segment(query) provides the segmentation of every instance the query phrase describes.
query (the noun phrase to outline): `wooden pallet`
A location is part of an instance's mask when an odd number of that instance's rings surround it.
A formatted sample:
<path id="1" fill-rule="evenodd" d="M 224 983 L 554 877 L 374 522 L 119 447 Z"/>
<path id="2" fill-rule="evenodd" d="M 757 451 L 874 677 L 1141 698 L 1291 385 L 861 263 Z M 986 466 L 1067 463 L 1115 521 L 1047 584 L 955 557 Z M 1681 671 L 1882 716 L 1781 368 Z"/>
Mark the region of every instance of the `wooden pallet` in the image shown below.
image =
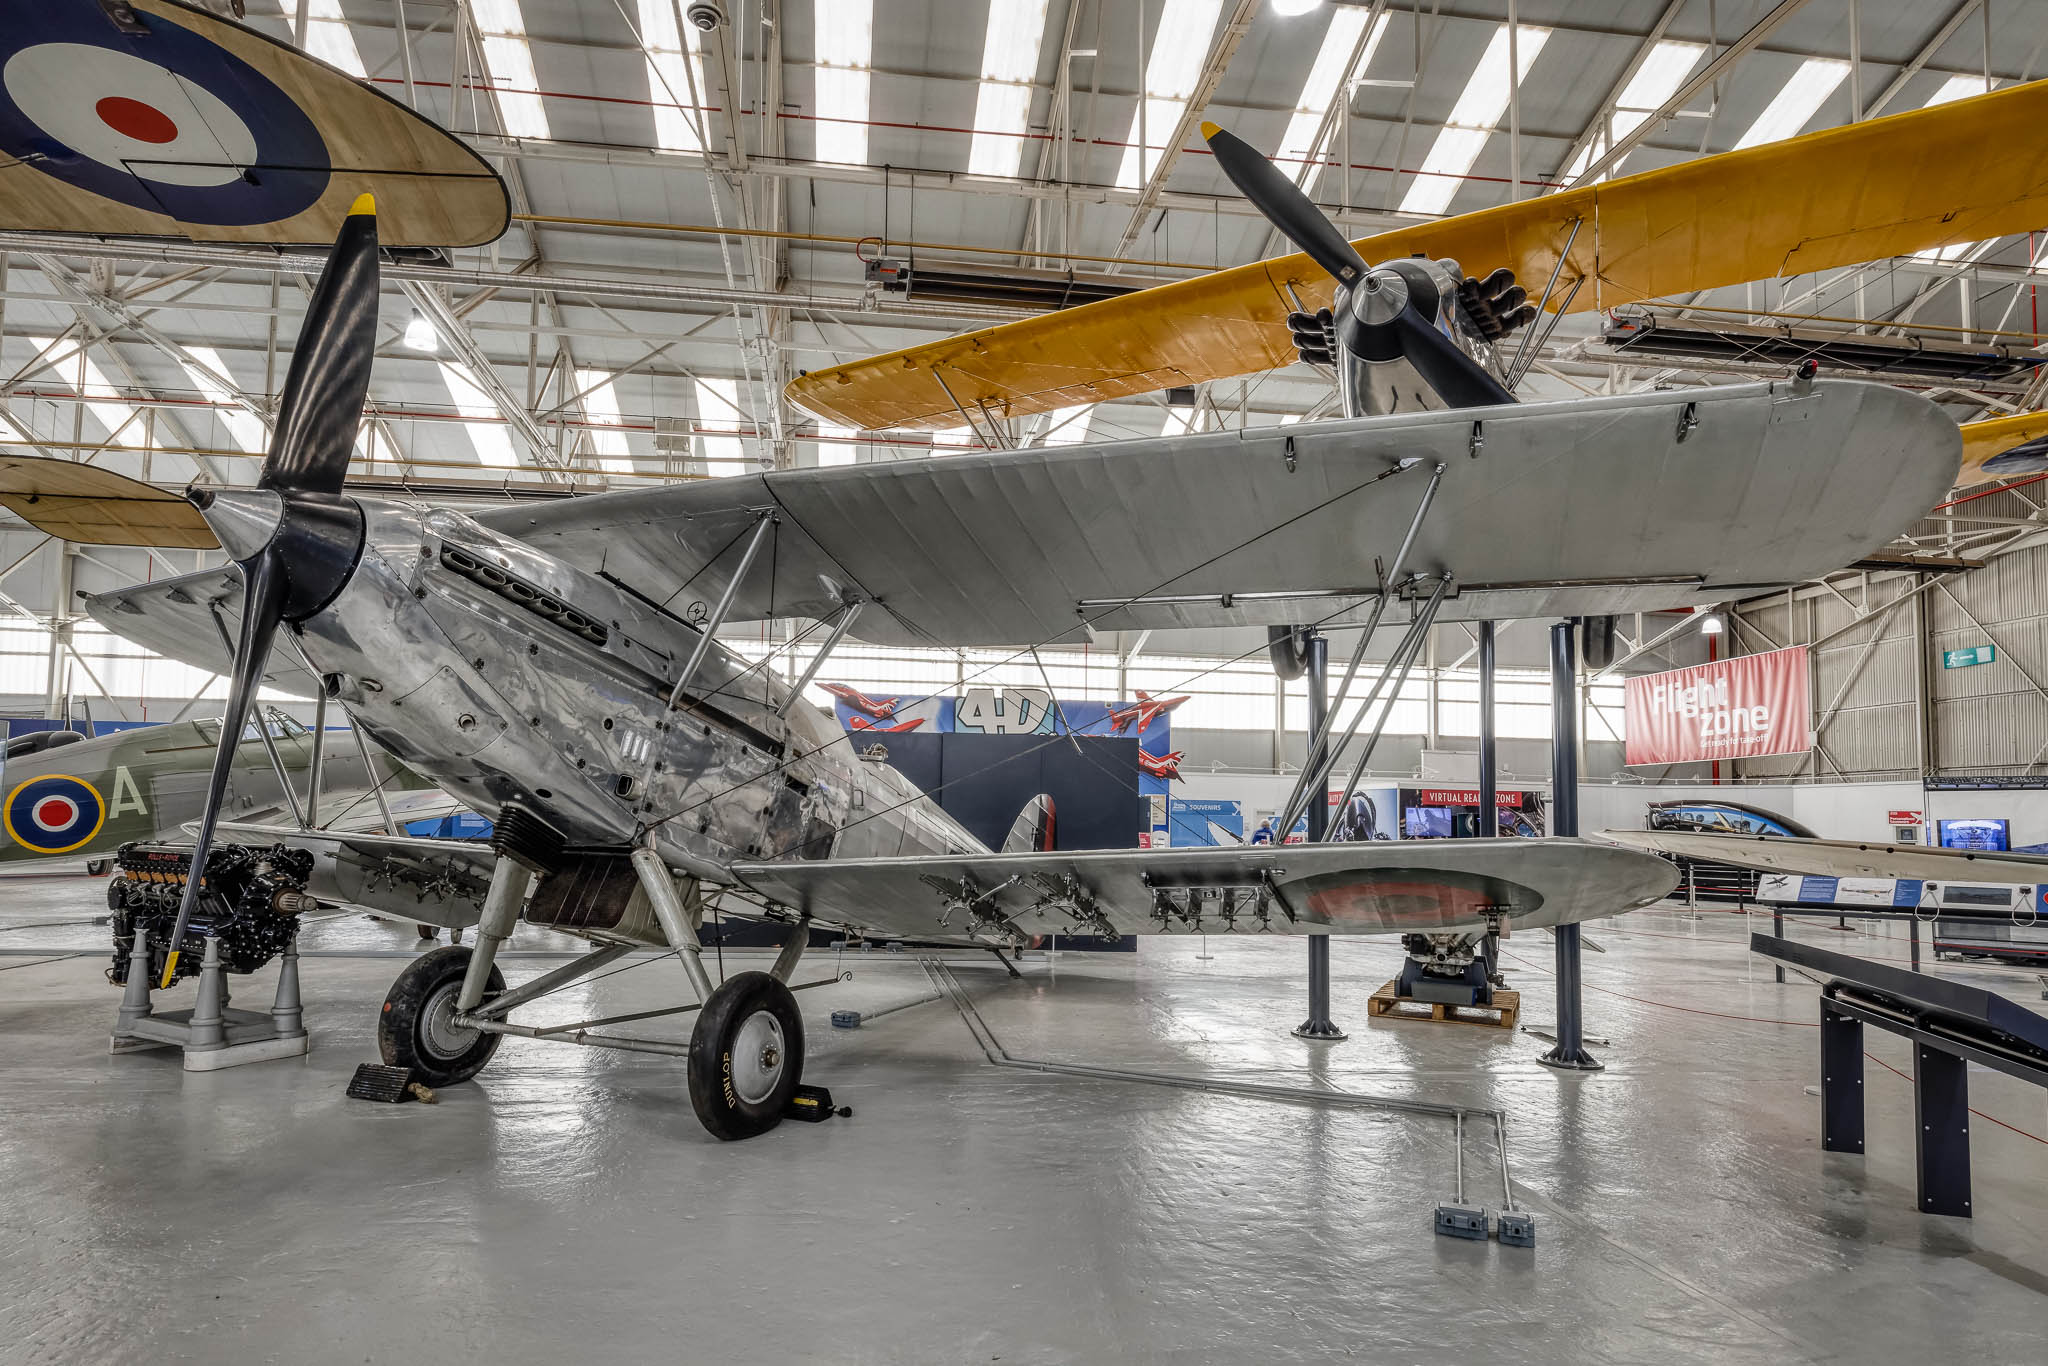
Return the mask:
<path id="1" fill-rule="evenodd" d="M 1459 1006 L 1400 998 L 1396 994 L 1397 981 L 1390 981 L 1368 999 L 1370 1017 L 1425 1021 L 1445 1021 L 1513 1030 L 1519 1016 L 1519 991 L 1495 989 L 1491 1006 Z"/>

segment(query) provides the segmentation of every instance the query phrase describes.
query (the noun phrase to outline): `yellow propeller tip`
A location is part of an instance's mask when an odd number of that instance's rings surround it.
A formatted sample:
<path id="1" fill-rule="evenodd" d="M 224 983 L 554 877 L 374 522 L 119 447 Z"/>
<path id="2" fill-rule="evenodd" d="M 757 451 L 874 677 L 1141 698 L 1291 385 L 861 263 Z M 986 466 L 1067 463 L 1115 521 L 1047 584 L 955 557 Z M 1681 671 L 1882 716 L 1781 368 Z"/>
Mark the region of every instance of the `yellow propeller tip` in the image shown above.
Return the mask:
<path id="1" fill-rule="evenodd" d="M 1201 132 L 1205 141 L 1213 139 L 1222 130 L 1218 124 L 1205 120 L 1201 125 Z"/>
<path id="2" fill-rule="evenodd" d="M 349 216 L 369 216 L 374 217 L 376 213 L 376 206 L 374 196 L 369 193 L 362 193 L 352 203 Z"/>

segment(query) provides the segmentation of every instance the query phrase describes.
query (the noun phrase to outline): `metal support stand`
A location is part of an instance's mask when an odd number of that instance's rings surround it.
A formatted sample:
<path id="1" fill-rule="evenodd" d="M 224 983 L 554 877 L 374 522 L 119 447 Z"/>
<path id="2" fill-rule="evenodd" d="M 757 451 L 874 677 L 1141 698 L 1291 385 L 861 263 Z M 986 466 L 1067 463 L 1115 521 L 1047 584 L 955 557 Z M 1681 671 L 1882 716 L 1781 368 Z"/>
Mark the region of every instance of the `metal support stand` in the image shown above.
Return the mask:
<path id="1" fill-rule="evenodd" d="M 708 1001 L 714 989 L 702 960 L 701 942 L 697 932 L 697 916 L 701 914 L 701 903 L 687 910 L 676 888 L 673 875 L 659 855 L 643 844 L 632 851 L 631 861 L 668 940 L 675 950 L 700 1002 Z"/>
<path id="2" fill-rule="evenodd" d="M 1292 1031 L 1296 1037 L 1316 1041 L 1340 1041 L 1348 1036 L 1330 1021 L 1329 942 L 1327 934 L 1306 935 L 1308 947 L 1308 1016 L 1303 1023 Z M 1308 636 L 1305 673 L 1309 707 L 1308 732 L 1311 737 L 1326 735 L 1325 719 L 1328 708 L 1327 639 L 1319 634 Z M 1319 843 L 1326 837 L 1329 812 L 1327 797 L 1320 778 L 1311 789 L 1306 808 L 1306 843 Z M 1325 768 L 1325 755 L 1320 749 L 1306 756 L 1306 772 L 1319 773 Z M 1278 834 L 1283 841 L 1291 827 L 1291 821 Z"/>
<path id="3" fill-rule="evenodd" d="M 1496 627 L 1492 620 L 1479 623 L 1477 665 L 1478 669 L 1479 714 L 1478 785 L 1480 807 L 1477 832 L 1480 837 L 1493 838 L 1499 835 L 1497 800 L 1497 755 L 1495 719 Z"/>
<path id="4" fill-rule="evenodd" d="M 534 876 L 530 870 L 507 855 L 501 853 L 496 859 L 477 927 L 477 941 L 467 964 L 465 976 L 456 1003 L 457 1014 L 473 1011 L 481 1004 L 498 949 L 511 936 Z"/>
<path id="5" fill-rule="evenodd" d="M 1822 1106 L 1822 1148 L 1827 1151 L 1861 1154 L 1865 1151 L 1863 1024 L 1858 1018 L 1833 1009 L 1827 997 L 1822 997 L 1820 1051 Z"/>
<path id="6" fill-rule="evenodd" d="M 1972 1217 L 1969 1148 L 1969 1110 L 1966 1060 L 1957 1054 L 1915 1042 L 1915 1111 L 1918 1207 L 1923 1213 Z"/>
<path id="7" fill-rule="evenodd" d="M 269 1012 L 236 1009 L 230 1005 L 227 972 L 217 938 L 207 937 L 195 1004 L 191 1009 L 156 1013 L 153 1005 L 148 936 L 138 931 L 129 959 L 124 995 L 110 1039 L 109 1052 L 119 1054 L 169 1046 L 182 1049 L 184 1071 L 209 1071 L 309 1053 L 310 1039 L 304 1026 L 295 933 L 281 954 L 278 984 Z"/>
<path id="8" fill-rule="evenodd" d="M 1577 623 L 1569 619 L 1551 626 L 1552 756 L 1551 835 L 1574 836 L 1578 835 L 1577 790 L 1576 677 L 1573 636 Z M 1537 1059 L 1546 1066 L 1568 1070 L 1602 1070 L 1603 1066 L 1585 1050 L 1582 1028 L 1580 972 L 1581 966 L 1581 929 L 1576 923 L 1555 928 L 1555 981 L 1557 1004 L 1557 1040 L 1555 1046 Z"/>

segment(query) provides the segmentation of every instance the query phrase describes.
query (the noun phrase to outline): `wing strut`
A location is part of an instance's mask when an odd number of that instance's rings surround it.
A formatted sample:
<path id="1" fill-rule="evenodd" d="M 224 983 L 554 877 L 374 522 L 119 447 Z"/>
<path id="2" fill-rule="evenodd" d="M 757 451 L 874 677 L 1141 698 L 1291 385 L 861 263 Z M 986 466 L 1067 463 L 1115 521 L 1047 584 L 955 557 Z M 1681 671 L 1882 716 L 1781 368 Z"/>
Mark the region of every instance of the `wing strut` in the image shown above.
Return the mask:
<path id="1" fill-rule="evenodd" d="M 1390 569 L 1385 576 L 1371 616 L 1361 632 L 1336 696 L 1304 753 L 1311 756 L 1322 753 L 1335 719 L 1343 708 L 1371 640 L 1379 625 L 1392 595 L 1388 586 L 1400 584 L 1410 551 L 1446 472 L 1446 465 L 1440 462 L 1435 466 Z M 1284 806 L 1284 811 L 1295 812 L 1310 789 L 1311 771 L 1318 766 L 1306 763 L 1295 787 Z M 1281 829 L 1292 830 L 1291 818 Z"/>
<path id="2" fill-rule="evenodd" d="M 693 681 L 712 646 L 714 638 L 729 614 L 747 575 L 774 525 L 773 513 L 765 510 L 758 514 L 751 536 L 735 570 L 711 615 L 700 628 L 700 639 L 676 680 L 662 713 L 664 718 L 675 709 L 684 692 Z M 648 788 L 663 748 L 658 742 L 650 747 L 647 761 L 639 780 L 638 789 L 644 793 Z"/>
<path id="3" fill-rule="evenodd" d="M 1310 795 L 1324 789 L 1324 784 L 1354 737 L 1359 725 L 1384 693 L 1390 676 L 1394 677 L 1393 690 L 1358 759 L 1337 809 L 1342 810 L 1351 800 L 1390 715 L 1392 703 L 1421 652 L 1454 576 L 1446 571 L 1437 576 L 1436 587 L 1402 637 L 1389 660 L 1337 744 L 1330 747 L 1320 764 L 1307 766 L 1276 830 L 1289 832 L 1307 808 Z M 1375 611 L 1398 589 L 1390 581 Z M 1415 575 L 1409 582 L 1418 587 L 1426 579 Z M 1331 706 L 1330 714 L 1333 718 L 1338 708 Z"/>
<path id="4" fill-rule="evenodd" d="M 801 676 L 791 686 L 790 692 L 776 712 L 785 718 L 802 697 L 806 689 L 822 668 L 825 662 L 855 623 L 866 604 L 866 599 L 848 597 L 827 638 Z"/>

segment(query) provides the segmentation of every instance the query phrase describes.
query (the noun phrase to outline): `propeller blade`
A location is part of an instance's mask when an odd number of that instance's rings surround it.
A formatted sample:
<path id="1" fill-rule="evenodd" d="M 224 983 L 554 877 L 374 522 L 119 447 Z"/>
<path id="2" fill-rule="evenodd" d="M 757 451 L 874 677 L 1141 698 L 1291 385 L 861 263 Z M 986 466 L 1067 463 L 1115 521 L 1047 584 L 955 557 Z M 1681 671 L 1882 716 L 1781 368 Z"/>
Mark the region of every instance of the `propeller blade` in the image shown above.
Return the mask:
<path id="1" fill-rule="evenodd" d="M 1205 122 L 1201 131 L 1218 164 L 1236 188 L 1285 236 L 1342 284 L 1353 284 L 1366 273 L 1366 263 L 1339 230 L 1292 181 L 1247 143 L 1213 123 Z"/>
<path id="2" fill-rule="evenodd" d="M 1411 306 L 1405 307 L 1390 325 L 1399 338 L 1402 354 L 1449 407 L 1456 408 L 1511 404 L 1516 401 L 1509 391 Z"/>
<path id="3" fill-rule="evenodd" d="M 367 193 L 357 198 L 340 232 L 305 315 L 284 388 L 271 447 L 258 486 L 288 491 L 338 493 L 346 476 L 368 386 L 375 343 L 379 285 L 378 242 L 374 199 Z"/>
<path id="4" fill-rule="evenodd" d="M 225 710 L 205 803 L 174 930 L 166 943 L 167 953 L 160 986 L 168 987 L 173 980 L 178 954 L 198 900 L 202 875 L 213 838 L 228 779 L 281 615 L 288 585 L 282 568 L 273 554 L 264 553 L 243 564 L 245 587 L 242 619 Z"/>

